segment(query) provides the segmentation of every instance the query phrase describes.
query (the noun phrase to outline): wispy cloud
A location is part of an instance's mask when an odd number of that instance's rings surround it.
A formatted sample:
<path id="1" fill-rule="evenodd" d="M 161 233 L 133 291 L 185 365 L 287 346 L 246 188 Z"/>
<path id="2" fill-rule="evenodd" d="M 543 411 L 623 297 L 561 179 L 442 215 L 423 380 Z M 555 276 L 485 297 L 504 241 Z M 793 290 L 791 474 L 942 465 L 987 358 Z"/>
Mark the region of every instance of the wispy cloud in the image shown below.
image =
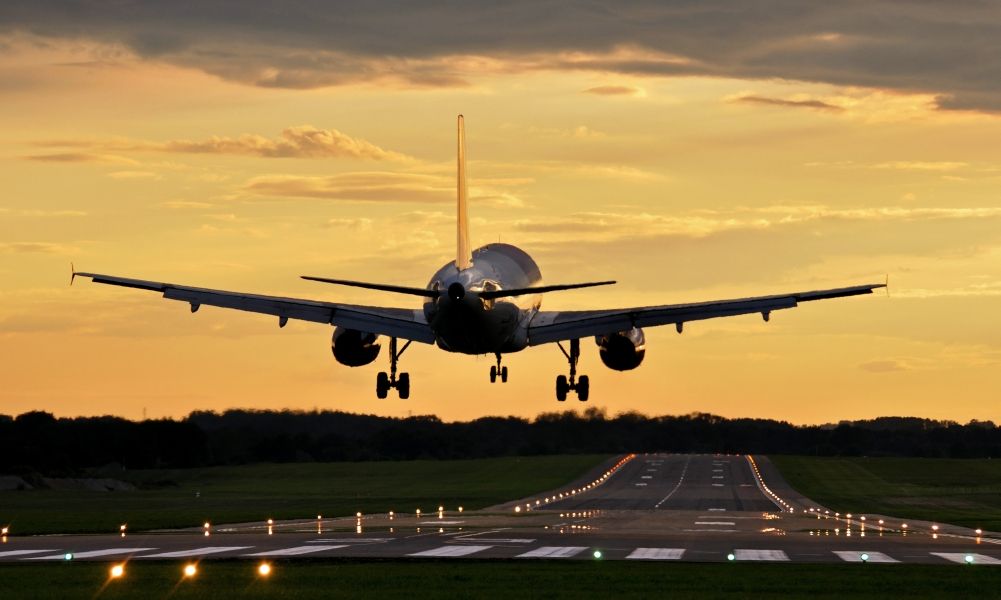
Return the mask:
<path id="1" fill-rule="evenodd" d="M 739 103 L 768 105 L 782 107 L 817 109 L 827 111 L 838 112 L 845 111 L 844 107 L 829 103 L 815 98 L 803 99 L 792 98 L 794 99 L 770 97 L 751 94 L 739 94 L 737 95 L 728 97 L 726 101 L 732 103 Z"/>
<path id="2" fill-rule="evenodd" d="M 582 91 L 584 93 L 602 96 L 640 96 L 644 94 L 642 89 L 634 86 L 626 85 L 603 85 L 589 88 Z"/>
<path id="3" fill-rule="evenodd" d="M 885 360 L 876 360 L 863 363 L 859 365 L 859 369 L 872 373 L 884 373 L 906 371 L 913 370 L 914 367 L 908 362 L 900 359 L 889 359 Z"/>
<path id="4" fill-rule="evenodd" d="M 27 160 L 41 162 L 72 163 L 104 163 L 134 165 L 140 164 L 137 161 L 121 156 L 88 152 L 56 152 L 54 153 L 49 153 L 29 155 L 22 157 Z"/>
<path id="5" fill-rule="evenodd" d="M 28 253 L 51 254 L 72 254 L 78 251 L 76 247 L 67 246 L 63 244 L 44 242 L 2 242 L 0 245 L 0 253 L 10 253 L 19 254 Z"/>

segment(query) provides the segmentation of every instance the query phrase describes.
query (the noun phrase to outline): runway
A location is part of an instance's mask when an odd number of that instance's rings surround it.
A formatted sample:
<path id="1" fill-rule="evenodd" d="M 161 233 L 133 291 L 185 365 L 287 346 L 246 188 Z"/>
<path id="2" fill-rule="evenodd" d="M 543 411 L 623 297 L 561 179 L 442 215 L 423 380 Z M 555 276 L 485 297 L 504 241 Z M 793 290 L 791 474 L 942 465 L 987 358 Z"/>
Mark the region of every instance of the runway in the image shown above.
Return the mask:
<path id="1" fill-rule="evenodd" d="M 716 562 L 907 563 L 1001 565 L 1001 537 L 955 527 L 914 522 L 910 523 L 878 515 L 838 515 L 793 492 L 764 457 L 713 455 L 631 455 L 613 460 L 567 486 L 480 511 L 352 516 L 329 519 L 222 525 L 179 531 L 116 535 L 10 537 L 0 547 L 0 562 L 26 563 L 147 560 L 176 561 L 231 559 L 280 561 L 322 558 L 352 558 L 434 560 L 498 559 L 527 560 L 624 560 Z"/>

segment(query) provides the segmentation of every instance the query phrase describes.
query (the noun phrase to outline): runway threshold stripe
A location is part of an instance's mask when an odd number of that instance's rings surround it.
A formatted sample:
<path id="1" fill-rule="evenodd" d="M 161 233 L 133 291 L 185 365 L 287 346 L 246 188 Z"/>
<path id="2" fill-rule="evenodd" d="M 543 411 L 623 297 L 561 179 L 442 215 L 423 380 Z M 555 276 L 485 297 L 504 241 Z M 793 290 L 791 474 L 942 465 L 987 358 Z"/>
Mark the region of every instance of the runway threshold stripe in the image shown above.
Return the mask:
<path id="1" fill-rule="evenodd" d="M 157 548 L 115 548 L 111 549 L 106 549 L 80 552 L 78 553 L 72 553 L 74 559 L 80 559 L 127 554 L 131 554 L 145 551 L 154 550 Z M 28 557 L 23 560 L 65 560 L 65 554 L 58 554 L 49 556 L 35 557 Z"/>
<path id="2" fill-rule="evenodd" d="M 626 559 L 645 560 L 677 560 L 681 559 L 685 551 L 684 549 L 666 548 L 637 548 L 627 556 Z"/>
<path id="3" fill-rule="evenodd" d="M 456 557 L 469 555 L 492 548 L 492 546 L 466 545 L 448 545 L 432 549 L 410 554 L 407 556 L 416 557 Z"/>
<path id="4" fill-rule="evenodd" d="M 899 561 L 881 552 L 867 551 L 833 551 L 838 557 L 847 562 L 862 563 L 861 554 L 868 554 L 867 562 L 876 563 L 898 563 Z"/>
<path id="5" fill-rule="evenodd" d="M 253 547 L 251 546 L 215 546 L 211 547 L 203 547 L 186 550 L 160 553 L 156 554 L 146 555 L 140 558 L 176 558 L 198 556 L 243 550 Z"/>
<path id="6" fill-rule="evenodd" d="M 965 557 L 968 555 L 974 558 L 973 564 L 978 564 L 997 565 L 1001 564 L 1001 560 L 987 555 L 967 553 L 950 553 L 932 552 L 931 554 L 959 564 L 965 564 Z"/>
<path id="7" fill-rule="evenodd" d="M 0 558 L 6 558 L 31 554 L 36 554 L 50 552 L 56 552 L 56 549 L 42 549 L 40 550 L 20 550 L 8 551 L 0 552 Z"/>
<path id="8" fill-rule="evenodd" d="M 736 560 L 755 561 L 788 561 L 790 560 L 784 551 L 778 550 L 742 549 L 736 549 L 734 552 Z"/>
<path id="9" fill-rule="evenodd" d="M 245 554 L 242 556 L 253 557 L 295 556 L 317 552 L 348 547 L 347 545 L 310 545 L 308 546 L 301 546 L 272 550 L 249 554 Z"/>
<path id="10" fill-rule="evenodd" d="M 586 550 L 586 547 L 579 547 L 575 546 L 569 547 L 560 547 L 544 546 L 516 556 L 519 558 L 568 558 L 576 555 Z"/>

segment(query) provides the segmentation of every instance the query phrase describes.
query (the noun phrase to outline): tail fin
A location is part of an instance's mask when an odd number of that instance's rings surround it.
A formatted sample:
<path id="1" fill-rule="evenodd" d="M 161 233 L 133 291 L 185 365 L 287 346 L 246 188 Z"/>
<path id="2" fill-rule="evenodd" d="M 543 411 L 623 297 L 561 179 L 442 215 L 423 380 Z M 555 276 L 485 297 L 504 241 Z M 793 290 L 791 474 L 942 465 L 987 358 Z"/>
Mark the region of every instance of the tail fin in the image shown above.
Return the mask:
<path id="1" fill-rule="evenodd" d="M 464 124 L 463 115 L 459 114 L 458 119 L 457 173 L 457 244 L 455 264 L 457 269 L 461 271 L 472 266 L 472 253 L 469 241 L 467 205 L 466 168 L 466 154 Z"/>

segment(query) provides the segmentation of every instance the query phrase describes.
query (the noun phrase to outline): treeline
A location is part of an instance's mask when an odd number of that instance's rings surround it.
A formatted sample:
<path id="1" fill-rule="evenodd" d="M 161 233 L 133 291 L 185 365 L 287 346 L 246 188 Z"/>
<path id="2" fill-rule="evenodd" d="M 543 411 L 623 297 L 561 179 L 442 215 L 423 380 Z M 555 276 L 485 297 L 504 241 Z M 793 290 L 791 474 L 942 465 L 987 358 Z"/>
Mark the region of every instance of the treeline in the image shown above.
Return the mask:
<path id="1" fill-rule="evenodd" d="M 181 420 L 131 421 L 116 417 L 56 418 L 45 412 L 32 412 L 13 417 L 0 415 L 0 474 L 42 473 L 48 475 L 67 475 L 94 468 L 173 468 L 265 462 L 353 461 L 461 458 L 568 453 L 613 453 L 641 451 L 801 454 L 832 456 L 911 456 L 968 458 L 1001 456 L 1001 429 L 991 422 L 958 423 L 898 417 L 816 426 L 796 426 L 789 423 L 762 419 L 731 419 L 700 413 L 677 416 L 650 417 L 635 412 L 610 417 L 600 410 L 590 409 L 581 414 L 570 412 L 541 414 L 533 420 L 511 417 L 486 417 L 467 422 L 444 422 L 433 416 L 395 418 L 330 411 L 257 411 L 195 412 Z"/>

